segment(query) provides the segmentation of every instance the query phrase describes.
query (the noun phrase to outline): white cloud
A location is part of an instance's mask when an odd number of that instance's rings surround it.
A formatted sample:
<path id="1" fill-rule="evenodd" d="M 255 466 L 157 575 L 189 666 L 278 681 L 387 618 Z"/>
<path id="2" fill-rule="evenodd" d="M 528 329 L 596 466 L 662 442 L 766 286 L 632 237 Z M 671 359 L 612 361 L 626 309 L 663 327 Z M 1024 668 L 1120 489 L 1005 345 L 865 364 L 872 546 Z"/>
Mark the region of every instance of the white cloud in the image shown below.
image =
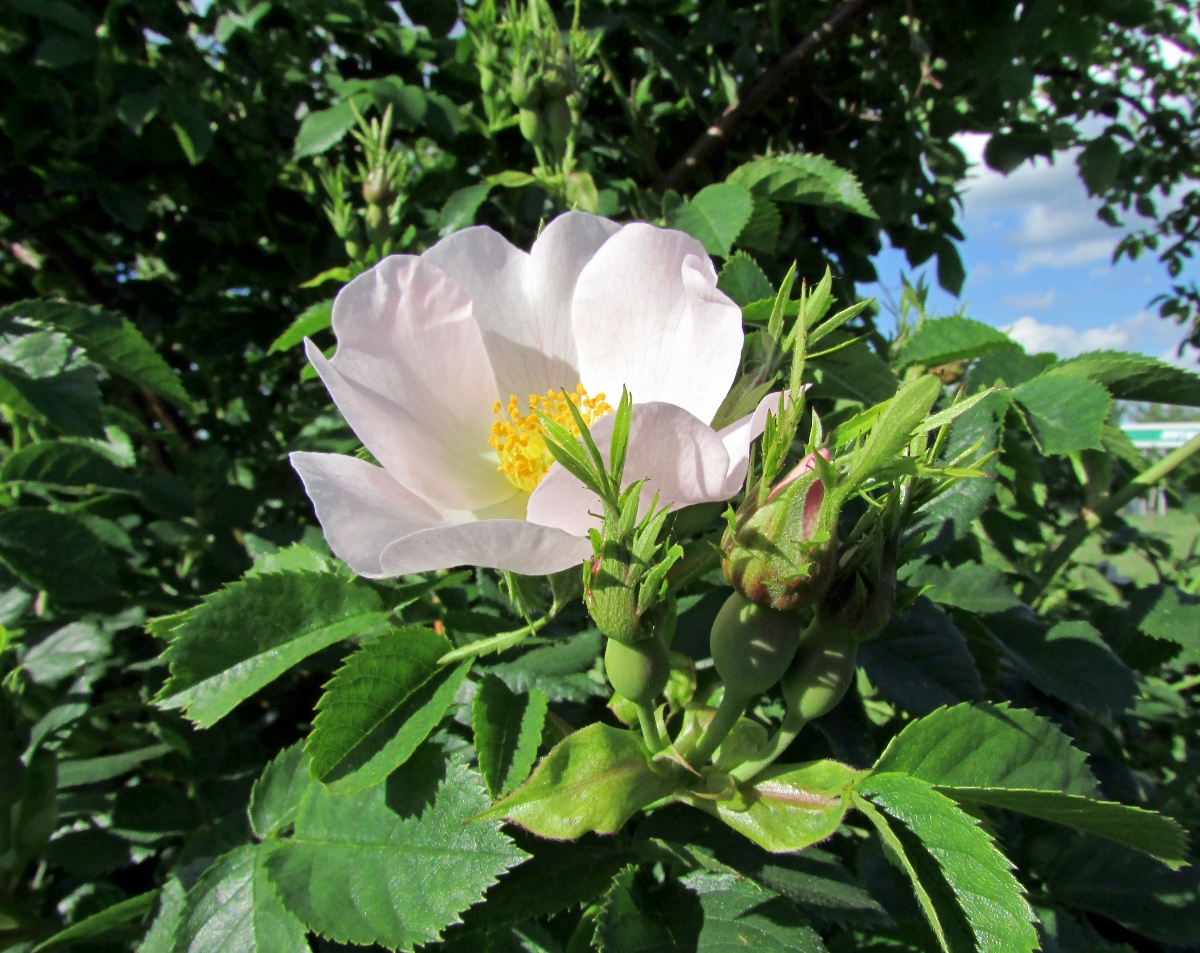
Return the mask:
<path id="1" fill-rule="evenodd" d="M 1102 237 L 1109 238 L 1112 234 L 1111 229 L 1097 218 L 1093 209 L 1085 202 L 1060 200 L 1053 202 L 1037 202 L 1032 204 L 1023 215 L 1020 229 L 1010 237 L 1010 243 L 1017 246 L 1035 246 L 1058 245 Z"/>
<path id="2" fill-rule="evenodd" d="M 1128 350 L 1133 342 L 1133 333 L 1121 322 L 1115 323 L 1106 328 L 1097 328 L 1081 330 L 1062 325 L 1045 324 L 1030 316 L 1024 316 L 1005 331 L 1030 354 L 1051 352 L 1062 358 L 1073 357 L 1084 352 L 1098 350 Z"/>
<path id="3" fill-rule="evenodd" d="M 1062 200 L 1064 192 L 1074 191 L 1084 196 L 1074 161 L 1076 150 L 1057 154 L 1056 161 L 1052 163 L 1043 158 L 1037 158 L 1022 165 L 1007 176 L 985 165 L 982 154 L 991 135 L 979 133 L 965 133 L 954 137 L 954 141 L 962 150 L 971 166 L 964 188 L 964 208 L 967 215 L 985 215 L 998 211 L 1007 211 L 1031 203 L 1051 204 Z"/>
<path id="4" fill-rule="evenodd" d="M 1076 266 L 1103 259 L 1110 259 L 1116 240 L 1104 237 L 1059 247 L 1034 248 L 1021 251 L 1012 270 L 1018 274 L 1024 274 L 1037 267 L 1063 268 Z"/>
<path id="5" fill-rule="evenodd" d="M 1050 308 L 1057 299 L 1058 293 L 1054 289 L 1043 292 L 1028 292 L 1007 296 L 1002 299 L 1002 303 L 1010 307 L 1021 310 L 1044 310 Z"/>
<path id="6" fill-rule="evenodd" d="M 1004 330 L 1029 353 L 1053 352 L 1063 359 L 1093 350 L 1121 350 L 1153 355 L 1164 361 L 1195 371 L 1200 360 L 1200 350 L 1188 346 L 1179 354 L 1179 341 L 1184 336 L 1182 327 L 1148 310 L 1141 310 L 1126 319 L 1112 323 L 1105 327 L 1083 329 L 1041 322 L 1031 316 L 1024 316 Z"/>
<path id="7" fill-rule="evenodd" d="M 967 234 L 999 229 L 1003 243 L 1017 252 L 1006 264 L 1009 271 L 1021 275 L 1038 268 L 1069 268 L 1109 258 L 1120 235 L 1095 217 L 1100 201 L 1089 197 L 1078 175 L 1075 159 L 1078 149 L 1058 153 L 1053 162 L 1039 157 L 1025 163 L 1006 176 L 987 167 L 982 157 L 989 136 L 983 134 L 965 134 L 955 140 L 973 165 L 963 197 Z"/>

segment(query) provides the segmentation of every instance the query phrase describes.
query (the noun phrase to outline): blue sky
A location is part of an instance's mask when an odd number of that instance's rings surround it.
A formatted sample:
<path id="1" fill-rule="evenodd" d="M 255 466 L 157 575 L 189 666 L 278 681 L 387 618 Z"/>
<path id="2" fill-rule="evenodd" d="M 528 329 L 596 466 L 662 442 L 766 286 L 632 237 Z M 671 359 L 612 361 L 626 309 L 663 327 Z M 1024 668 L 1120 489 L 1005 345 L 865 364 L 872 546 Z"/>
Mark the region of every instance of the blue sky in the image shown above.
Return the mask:
<path id="1" fill-rule="evenodd" d="M 1063 357 L 1103 348 L 1137 351 L 1196 366 L 1198 353 L 1174 356 L 1184 329 L 1160 318 L 1150 300 L 1171 287 L 1163 266 L 1152 255 L 1135 262 L 1112 263 L 1112 251 L 1122 232 L 1096 219 L 1097 201 L 1089 198 L 1077 174 L 1073 153 L 1061 153 L 1054 164 L 1039 159 L 1004 177 L 981 162 L 986 135 L 968 135 L 958 138 L 959 145 L 974 164 L 959 222 L 967 240 L 959 245 L 968 276 L 959 300 L 938 289 L 932 264 L 916 270 L 909 269 L 903 253 L 887 247 L 875 260 L 881 283 L 859 287 L 859 294 L 897 300 L 902 274 L 929 274 L 931 314 L 949 314 L 965 303 L 967 315 L 1006 330 L 1031 352 L 1054 351 Z M 881 317 L 882 327 L 891 327 L 886 307 Z"/>

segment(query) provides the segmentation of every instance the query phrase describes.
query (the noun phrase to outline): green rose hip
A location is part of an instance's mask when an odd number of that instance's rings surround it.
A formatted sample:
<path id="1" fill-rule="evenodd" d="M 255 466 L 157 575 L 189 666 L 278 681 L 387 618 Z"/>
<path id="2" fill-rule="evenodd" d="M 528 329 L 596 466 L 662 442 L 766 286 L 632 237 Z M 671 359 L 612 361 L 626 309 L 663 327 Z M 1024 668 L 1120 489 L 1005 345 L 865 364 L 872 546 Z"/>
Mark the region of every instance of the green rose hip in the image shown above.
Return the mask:
<path id="1" fill-rule="evenodd" d="M 664 640 L 656 635 L 631 643 L 624 643 L 609 638 L 605 653 L 605 667 L 608 678 L 614 690 L 620 695 L 638 705 L 647 705 L 664 690 L 671 671 L 670 652 Z"/>
<path id="2" fill-rule="evenodd" d="M 753 603 L 735 591 L 727 600 L 714 621 L 710 637 L 710 648 L 715 667 L 725 684 L 727 692 L 749 699 L 767 690 L 779 680 L 792 661 L 799 643 L 797 619 L 794 614 L 781 612 Z"/>

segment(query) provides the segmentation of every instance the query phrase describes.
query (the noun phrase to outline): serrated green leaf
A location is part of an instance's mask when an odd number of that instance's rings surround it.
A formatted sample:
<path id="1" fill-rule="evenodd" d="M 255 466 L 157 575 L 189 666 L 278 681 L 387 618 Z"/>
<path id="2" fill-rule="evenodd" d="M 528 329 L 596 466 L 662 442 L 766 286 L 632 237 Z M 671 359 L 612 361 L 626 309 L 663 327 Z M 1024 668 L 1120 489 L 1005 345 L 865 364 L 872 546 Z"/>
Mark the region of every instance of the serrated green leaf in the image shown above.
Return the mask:
<path id="1" fill-rule="evenodd" d="M 485 181 L 456 190 L 447 200 L 438 215 L 438 233 L 443 237 L 473 224 L 478 210 L 488 198 L 494 186 L 491 181 Z"/>
<path id="2" fill-rule="evenodd" d="M 636 811 L 670 794 L 675 787 L 657 765 L 652 765 L 637 734 L 597 723 L 573 733 L 553 748 L 521 786 L 478 816 L 482 819 L 505 819 L 546 838 L 576 838 L 585 832 L 616 833 Z"/>
<path id="3" fill-rule="evenodd" d="M 1046 374 L 1084 377 L 1103 385 L 1115 399 L 1144 401 L 1200 407 L 1200 375 L 1145 355 L 1099 350 L 1053 364 Z"/>
<path id="4" fill-rule="evenodd" d="M 301 798 L 312 782 L 309 772 L 309 759 L 302 742 L 298 742 L 279 753 L 265 768 L 253 786 L 248 810 L 248 814 L 252 829 L 259 838 L 271 837 L 293 823 Z"/>
<path id="5" fill-rule="evenodd" d="M 236 950 L 240 953 L 309 953 L 304 925 L 285 908 L 267 874 L 266 863 L 275 847 L 269 844 L 242 846 L 222 856 L 208 868 L 187 894 L 174 945 L 174 953 L 208 953 L 215 950 Z"/>
<path id="6" fill-rule="evenodd" d="M 295 664 L 314 653 L 385 622 L 388 617 L 375 590 L 363 582 L 325 573 L 272 573 L 235 582 L 210 595 L 171 628 L 171 641 L 164 655 L 172 673 L 155 701 L 162 708 L 183 710 L 188 718 L 207 728 Z"/>
<path id="7" fill-rule="evenodd" d="M 312 305 L 303 311 L 283 333 L 273 341 L 268 350 L 268 354 L 286 351 L 301 343 L 305 338 L 331 327 L 333 301 L 329 300 Z"/>
<path id="8" fill-rule="evenodd" d="M 439 668 L 438 660 L 452 648 L 448 638 L 429 629 L 415 626 L 387 632 L 352 655 L 329 683 L 317 706 L 318 714 L 305 748 L 311 760 L 311 775 L 344 795 L 383 781 L 414 752 L 440 722 L 472 664 L 472 659 L 453 667 Z"/>
<path id="9" fill-rule="evenodd" d="M 1093 836 L 1085 836 L 1055 853 L 1044 874 L 1048 893 L 1055 901 L 1095 913 L 1155 940 L 1174 947 L 1187 948 L 1200 942 L 1200 866 L 1193 865 L 1175 872 L 1158 861 L 1129 849 Z"/>
<path id="10" fill-rule="evenodd" d="M 152 908 L 159 892 L 155 889 L 117 903 L 85 918 L 60 931 L 33 948 L 33 953 L 57 948 L 81 940 L 85 940 L 104 935 L 114 929 L 142 916 Z"/>
<path id="11" fill-rule="evenodd" d="M 873 774 L 857 790 L 911 832 L 933 859 L 971 929 L 979 953 L 1028 953 L 1038 948 L 1038 937 L 1033 925 L 1034 915 L 1019 881 L 1013 876 L 1011 863 L 999 851 L 975 819 L 961 811 L 951 799 L 937 792 L 932 786 L 907 774 Z M 913 862 L 924 887 L 933 897 L 945 891 L 930 871 Z M 950 931 L 946 934 L 951 950 L 958 946 Z M 908 849 L 910 858 L 915 860 L 914 853 Z"/>
<path id="12" fill-rule="evenodd" d="M 753 210 L 753 198 L 747 189 L 737 184 L 726 182 L 707 186 L 689 200 L 670 210 L 668 220 L 670 227 L 686 232 L 699 240 L 710 255 L 729 258 L 736 238 L 749 221 Z"/>
<path id="13" fill-rule="evenodd" d="M 1155 812 L 1115 802 L 1098 800 L 1085 796 L 1050 791 L 982 788 L 939 788 L 957 801 L 997 807 L 1036 817 L 1111 840 L 1178 866 L 1187 862 L 1186 840 L 1182 828 L 1172 819 Z"/>
<path id="14" fill-rule="evenodd" d="M 699 871 L 683 878 L 683 884 L 698 896 L 703 913 L 703 922 L 695 949 L 699 953 L 792 953 L 824 953 L 825 948 L 819 936 L 805 921 L 803 916 L 790 901 L 746 878 L 731 874 Z"/>
<path id="15" fill-rule="evenodd" d="M 776 203 L 761 195 L 753 195 L 753 210 L 749 220 L 739 235 L 736 243 L 739 247 L 761 252 L 768 255 L 775 255 L 782 226 L 782 216 Z"/>
<path id="16" fill-rule="evenodd" d="M 546 692 L 550 701 L 584 701 L 609 694 L 607 687 L 599 684 L 587 674 L 603 650 L 603 638 L 597 630 L 591 628 L 566 641 L 533 649 L 511 662 L 505 662 L 491 666 L 491 672 L 500 677 L 512 691 L 525 691 L 536 687 Z"/>
<path id="17" fill-rule="evenodd" d="M 158 902 L 156 914 L 142 941 L 138 946 L 136 953 L 173 953 L 175 934 L 182 915 L 186 890 L 177 876 L 170 876 L 158 893 Z"/>
<path id="18" fill-rule="evenodd" d="M 727 181 L 739 184 L 751 190 L 755 195 L 781 202 L 817 205 L 855 213 L 871 218 L 877 217 L 855 176 L 822 156 L 814 154 L 795 153 L 786 155 L 756 159 L 737 168 L 727 177 Z"/>
<path id="19" fill-rule="evenodd" d="M 54 599 L 68 603 L 84 603 L 100 600 L 111 594 L 117 582 L 117 564 L 101 541 L 83 522 L 65 514 L 39 508 L 11 508 L 0 512 L 0 560 L 15 574 L 37 590 L 45 590 Z"/>
<path id="20" fill-rule="evenodd" d="M 330 571 L 330 562 L 326 557 L 301 543 L 296 543 L 275 552 L 264 554 L 256 558 L 253 566 L 246 572 L 245 577 L 255 577 L 271 573 L 288 572 L 313 572 L 322 573 Z"/>
<path id="21" fill-rule="evenodd" d="M 1115 183 L 1121 162 L 1121 150 L 1115 139 L 1108 135 L 1102 135 L 1092 140 L 1081 150 L 1076 160 L 1081 178 L 1092 196 L 1100 196 L 1108 192 Z"/>
<path id="22" fill-rule="evenodd" d="M 31 483 L 49 487 L 82 489 L 97 488 L 133 493 L 136 485 L 132 478 L 116 466 L 105 456 L 88 445 L 61 440 L 46 440 L 25 447 L 9 456 L 0 469 L 0 481 Z"/>
<path id="23" fill-rule="evenodd" d="M 806 373 L 812 373 L 815 380 L 813 395 L 831 399 L 843 398 L 866 405 L 873 405 L 889 398 L 897 391 L 897 380 L 892 370 L 864 340 L 846 345 L 851 339 L 845 331 L 833 333 L 827 345 L 827 352 L 834 348 L 839 349 L 807 362 Z"/>
<path id="24" fill-rule="evenodd" d="M 349 100 L 326 109 L 310 112 L 302 122 L 295 141 L 293 151 L 293 158 L 298 159 L 324 153 L 337 144 L 356 123 L 356 116 Z"/>
<path id="25" fill-rule="evenodd" d="M 1187 648 L 1200 649 L 1200 598 L 1171 585 L 1150 586 L 1138 592 L 1132 601 L 1132 606 L 1138 618 L 1138 630 L 1152 638 L 1172 641 Z"/>
<path id="26" fill-rule="evenodd" d="M 0 308 L 0 323 L 12 318 L 31 320 L 65 334 L 85 351 L 88 357 L 111 373 L 142 385 L 166 397 L 181 407 L 190 407 L 190 400 L 177 375 L 132 322 L 120 314 L 98 307 L 90 307 L 71 302 L 28 300 Z"/>
<path id="27" fill-rule="evenodd" d="M 954 538 L 965 536 L 972 522 L 981 515 L 994 497 L 996 480 L 994 476 L 961 481 L 922 507 L 919 512 L 920 522 L 912 531 L 914 535 L 923 528 L 939 529 L 948 522 Z M 954 421 L 942 461 L 951 461 L 970 448 L 978 444 L 980 453 L 984 454 L 997 449 L 1000 435 L 999 425 L 989 400 L 975 406 Z"/>
<path id="28" fill-rule="evenodd" d="M 892 740 L 874 766 L 873 772 L 903 772 L 940 788 L 1001 788 L 1045 790 L 1090 797 L 1097 792 L 1097 783 L 1086 763 L 1086 757 L 1056 725 L 1032 711 L 1003 705 L 962 704 L 941 709 L 910 723 Z"/>
<path id="29" fill-rule="evenodd" d="M 926 321 L 904 342 L 896 357 L 897 365 L 902 367 L 914 364 L 932 367 L 962 360 L 971 360 L 998 348 L 1015 348 L 1014 342 L 1007 334 L 987 324 L 961 316 L 951 316 Z"/>
<path id="30" fill-rule="evenodd" d="M 65 789 L 110 780 L 132 771 L 145 762 L 162 757 L 173 752 L 173 748 L 166 744 L 154 744 L 118 754 L 89 758 L 66 760 L 59 763 L 58 788 Z"/>
<path id="31" fill-rule="evenodd" d="M 531 853 L 529 859 L 507 874 L 486 893 L 486 907 L 479 913 L 491 923 L 505 923 L 552 915 L 581 904 L 589 904 L 608 888 L 612 879 L 632 858 L 625 845 L 616 838 L 587 834 L 577 839 L 562 841 L 546 840 L 515 828 L 514 837 L 517 846 Z"/>
<path id="32" fill-rule="evenodd" d="M 869 820 L 877 832 L 884 857 L 908 879 L 920 910 L 932 932 L 941 953 L 975 953 L 976 948 L 969 925 L 951 890 L 940 875 L 936 864 L 913 835 L 905 830 L 901 823 L 889 818 L 871 802 L 856 793 L 852 797 L 853 803 Z"/>
<path id="33" fill-rule="evenodd" d="M 537 689 L 518 693 L 513 692 L 495 675 L 487 674 L 478 685 L 472 706 L 472 722 L 480 769 L 493 797 L 503 796 L 524 781 L 533 767 L 542 735 L 548 704 L 547 694 Z"/>
<path id="34" fill-rule="evenodd" d="M 19 415 L 37 421 L 44 421 L 66 434 L 87 437 L 103 437 L 100 395 L 95 368 L 67 336 L 53 331 L 34 331 L 0 336 L 0 402 Z"/>
<path id="35" fill-rule="evenodd" d="M 285 903 L 310 929 L 336 942 L 381 945 L 410 952 L 417 945 L 434 941 L 509 868 L 518 864 L 527 856 L 492 822 L 467 823 L 488 801 L 480 776 L 458 760 L 446 761 L 435 746 L 426 745 L 384 783 L 351 795 L 335 795 L 319 784 L 311 787 L 301 802 L 293 838 L 279 845 L 266 863 Z"/>
<path id="36" fill-rule="evenodd" d="M 797 765 L 778 765 L 765 771 L 751 783 L 738 785 L 738 796 L 730 800 L 712 800 L 690 796 L 687 802 L 715 816 L 766 850 L 775 853 L 798 851 L 826 839 L 837 830 L 848 807 L 850 790 L 863 773 L 838 762 L 827 760 Z"/>
<path id="37" fill-rule="evenodd" d="M 620 871 L 600 902 L 595 922 L 595 931 L 591 946 L 599 953 L 673 953 L 678 950 L 694 948 L 695 929 L 688 916 L 671 916 L 682 892 L 676 884 L 668 884 L 651 895 L 637 877 L 637 868 L 631 865 Z"/>
<path id="38" fill-rule="evenodd" d="M 816 847 L 811 847 L 794 856 L 777 856 L 756 869 L 746 870 L 757 881 L 788 898 L 799 906 L 816 926 L 825 923 L 866 926 L 886 924 L 890 919 L 886 911 L 841 862 L 836 855 Z"/>
<path id="39" fill-rule="evenodd" d="M 1030 431 L 1042 452 L 1048 454 L 1063 454 L 1082 449 L 1100 449 L 1103 426 L 1112 405 L 1112 398 L 1104 387 L 1086 378 L 1065 374 L 1043 374 L 1013 389 L 1011 393 L 1012 398 L 1022 410 Z"/>
<path id="40" fill-rule="evenodd" d="M 908 609 L 895 615 L 878 638 L 862 645 L 857 659 L 870 680 L 885 696 L 913 714 L 926 714 L 941 706 L 983 697 L 983 684 L 974 658 L 964 638 L 950 618 L 925 597 L 918 597 Z"/>
<path id="41" fill-rule="evenodd" d="M 797 904 L 818 929 L 827 923 L 877 925 L 889 919 L 885 910 L 858 882 L 835 855 L 818 847 L 809 847 L 799 852 L 787 854 L 771 854 L 711 816 L 698 814 L 688 807 L 678 805 L 655 810 L 637 829 L 633 846 L 643 860 L 662 860 L 664 855 L 673 863 L 692 869 L 702 869 L 717 873 L 739 872 Z M 650 852 L 642 847 L 649 841 Z"/>
<path id="42" fill-rule="evenodd" d="M 935 602 L 961 608 L 977 613 L 996 613 L 1019 607 L 1021 603 L 1002 573 L 996 567 L 973 563 L 966 563 L 953 567 L 925 565 L 906 578 L 908 585 L 916 587 L 929 586 L 926 595 Z"/>
<path id="43" fill-rule="evenodd" d="M 737 304 L 743 307 L 754 302 L 775 297 L 775 290 L 757 262 L 751 257 L 743 252 L 738 252 L 729 259 L 721 270 L 717 287 L 726 294 Z"/>
<path id="44" fill-rule="evenodd" d="M 1128 711 L 1133 705 L 1139 689 L 1134 675 L 1088 622 L 1080 620 L 1063 622 L 1046 631 L 1041 626 L 1019 618 L 1008 618 L 991 625 L 990 630 L 1007 650 L 1014 665 L 1024 677 L 1043 692 L 1101 716 Z"/>

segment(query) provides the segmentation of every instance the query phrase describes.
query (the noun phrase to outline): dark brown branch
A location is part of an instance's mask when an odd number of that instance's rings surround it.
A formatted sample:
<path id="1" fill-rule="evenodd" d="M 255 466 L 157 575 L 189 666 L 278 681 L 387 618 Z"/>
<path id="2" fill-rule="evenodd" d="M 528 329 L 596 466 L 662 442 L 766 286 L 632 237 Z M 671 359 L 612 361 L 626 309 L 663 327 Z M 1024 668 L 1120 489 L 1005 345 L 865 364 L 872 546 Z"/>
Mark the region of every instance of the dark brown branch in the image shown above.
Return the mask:
<path id="1" fill-rule="evenodd" d="M 782 57 L 775 65 L 765 72 L 740 102 L 726 109 L 719 119 L 703 133 L 674 165 L 663 180 L 663 189 L 679 188 L 723 145 L 730 139 L 744 121 L 759 111 L 784 85 L 790 77 L 852 22 L 882 0 L 842 0 L 828 17 Z"/>

